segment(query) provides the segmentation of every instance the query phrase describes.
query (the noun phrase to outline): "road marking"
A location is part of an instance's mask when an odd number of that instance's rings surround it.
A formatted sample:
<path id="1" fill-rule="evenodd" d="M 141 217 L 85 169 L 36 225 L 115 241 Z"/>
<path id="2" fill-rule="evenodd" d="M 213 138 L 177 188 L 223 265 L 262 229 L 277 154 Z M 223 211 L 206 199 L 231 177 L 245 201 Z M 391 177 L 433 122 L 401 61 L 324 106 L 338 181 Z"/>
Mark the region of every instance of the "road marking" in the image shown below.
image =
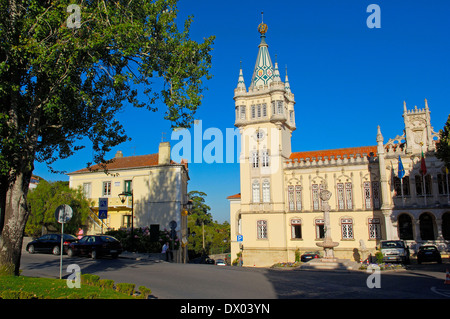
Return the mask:
<path id="1" fill-rule="evenodd" d="M 433 286 L 432 288 L 431 286 L 431 291 L 432 291 L 437 294 L 441 295 L 445 297 L 450 298 L 450 290 L 444 289 L 437 289 L 437 288 Z"/>

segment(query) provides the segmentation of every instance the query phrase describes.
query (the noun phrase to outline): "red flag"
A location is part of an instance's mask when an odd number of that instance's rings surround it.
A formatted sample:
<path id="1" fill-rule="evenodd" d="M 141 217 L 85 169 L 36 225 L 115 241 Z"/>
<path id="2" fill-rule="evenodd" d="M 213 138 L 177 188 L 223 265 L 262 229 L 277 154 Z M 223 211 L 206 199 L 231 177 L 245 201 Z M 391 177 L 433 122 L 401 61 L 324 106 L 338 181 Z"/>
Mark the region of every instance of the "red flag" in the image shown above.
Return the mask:
<path id="1" fill-rule="evenodd" d="M 426 175 L 427 171 L 426 165 L 423 152 L 422 150 L 421 166 L 421 173 L 422 175 Z"/>

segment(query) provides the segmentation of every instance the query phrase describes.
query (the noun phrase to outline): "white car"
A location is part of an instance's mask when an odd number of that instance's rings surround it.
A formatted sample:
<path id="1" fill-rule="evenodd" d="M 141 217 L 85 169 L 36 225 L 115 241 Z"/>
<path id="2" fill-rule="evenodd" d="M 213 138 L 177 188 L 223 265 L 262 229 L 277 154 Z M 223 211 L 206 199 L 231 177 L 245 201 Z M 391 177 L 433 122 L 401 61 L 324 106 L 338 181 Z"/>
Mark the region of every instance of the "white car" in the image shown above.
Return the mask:
<path id="1" fill-rule="evenodd" d="M 224 260 L 223 259 L 219 259 L 216 261 L 216 265 L 221 266 L 226 266 L 226 264 Z"/>
<path id="2" fill-rule="evenodd" d="M 380 242 L 381 253 L 383 254 L 383 262 L 398 262 L 406 264 L 410 264 L 410 254 L 409 249 L 406 244 L 403 240 L 385 240 Z"/>

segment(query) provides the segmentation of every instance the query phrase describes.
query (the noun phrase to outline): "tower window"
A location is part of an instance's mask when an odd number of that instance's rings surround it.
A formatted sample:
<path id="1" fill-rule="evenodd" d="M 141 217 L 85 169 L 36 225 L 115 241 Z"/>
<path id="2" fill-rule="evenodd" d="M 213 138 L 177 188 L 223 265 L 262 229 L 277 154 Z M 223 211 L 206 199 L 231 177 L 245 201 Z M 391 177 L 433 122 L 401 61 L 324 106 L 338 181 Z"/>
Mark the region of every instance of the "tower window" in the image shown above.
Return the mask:
<path id="1" fill-rule="evenodd" d="M 270 202 L 270 182 L 268 180 L 264 180 L 262 187 L 263 198 L 263 202 L 267 203 Z"/>
<path id="2" fill-rule="evenodd" d="M 263 167 L 268 167 L 269 165 L 269 155 L 268 150 L 264 150 L 263 149 L 261 158 L 262 166 Z"/>
<path id="3" fill-rule="evenodd" d="M 258 153 L 257 151 L 253 151 L 252 154 L 252 167 L 254 168 L 258 168 L 259 166 L 259 158 Z"/>
<path id="4" fill-rule="evenodd" d="M 241 106 L 240 109 L 240 119 L 245 119 L 246 115 L 246 108 L 245 106 Z"/>
<path id="5" fill-rule="evenodd" d="M 254 118 L 255 118 L 256 114 L 255 105 L 252 105 L 251 108 L 251 117 Z"/>
<path id="6" fill-rule="evenodd" d="M 267 106 L 264 102 L 264 104 L 262 104 L 262 116 L 265 117 L 267 116 Z"/>
<path id="7" fill-rule="evenodd" d="M 260 201 L 260 192 L 259 181 L 255 180 L 252 185 L 252 198 L 254 203 L 259 203 Z"/>

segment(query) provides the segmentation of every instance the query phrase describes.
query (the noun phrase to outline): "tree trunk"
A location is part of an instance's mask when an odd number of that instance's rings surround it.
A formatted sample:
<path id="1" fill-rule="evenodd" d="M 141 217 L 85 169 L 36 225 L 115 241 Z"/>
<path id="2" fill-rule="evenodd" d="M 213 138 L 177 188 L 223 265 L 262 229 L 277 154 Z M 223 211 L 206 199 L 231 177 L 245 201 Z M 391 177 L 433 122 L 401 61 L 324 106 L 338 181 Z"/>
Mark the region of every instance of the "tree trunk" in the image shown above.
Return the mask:
<path id="1" fill-rule="evenodd" d="M 6 192 L 4 211 L 4 224 L 0 234 L 0 275 L 19 275 L 23 236 L 26 223 L 28 216 L 28 212 L 26 200 L 27 194 L 32 172 L 32 170 L 28 170 L 25 172 L 21 172 L 17 173 L 14 180 L 10 185 Z"/>

